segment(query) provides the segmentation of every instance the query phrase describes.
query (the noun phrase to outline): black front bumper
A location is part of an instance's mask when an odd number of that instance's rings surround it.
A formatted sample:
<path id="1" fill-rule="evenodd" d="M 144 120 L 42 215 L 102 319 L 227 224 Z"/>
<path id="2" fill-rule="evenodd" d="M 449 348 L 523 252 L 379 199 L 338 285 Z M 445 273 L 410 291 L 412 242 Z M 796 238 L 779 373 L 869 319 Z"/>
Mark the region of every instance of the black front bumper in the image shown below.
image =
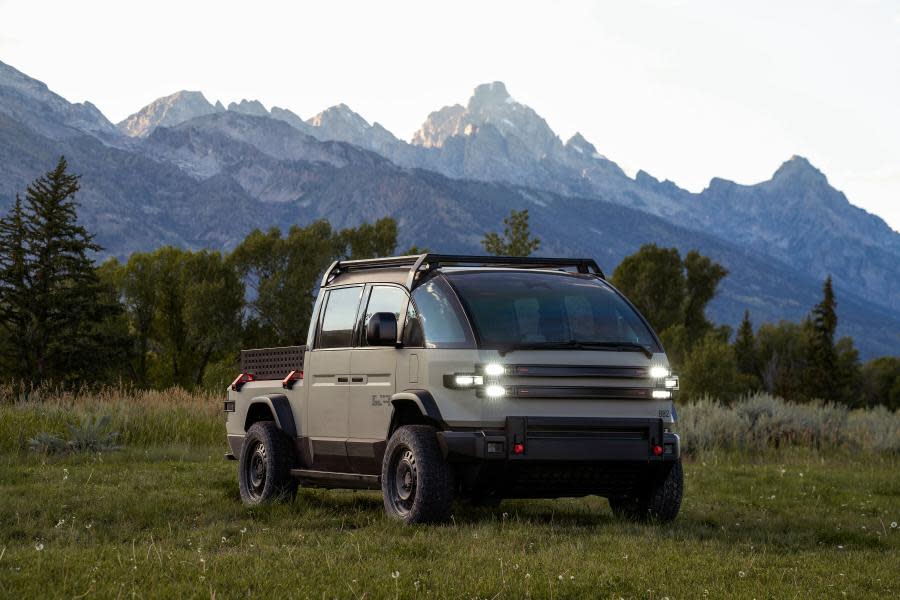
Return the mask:
<path id="1" fill-rule="evenodd" d="M 451 462 L 507 461 L 511 463 L 572 463 L 595 462 L 658 463 L 673 462 L 680 457 L 680 440 L 676 434 L 665 431 L 662 420 L 653 418 L 562 418 L 540 417 L 507 417 L 504 429 L 464 430 L 449 430 L 440 432 L 439 436 L 446 458 Z"/>

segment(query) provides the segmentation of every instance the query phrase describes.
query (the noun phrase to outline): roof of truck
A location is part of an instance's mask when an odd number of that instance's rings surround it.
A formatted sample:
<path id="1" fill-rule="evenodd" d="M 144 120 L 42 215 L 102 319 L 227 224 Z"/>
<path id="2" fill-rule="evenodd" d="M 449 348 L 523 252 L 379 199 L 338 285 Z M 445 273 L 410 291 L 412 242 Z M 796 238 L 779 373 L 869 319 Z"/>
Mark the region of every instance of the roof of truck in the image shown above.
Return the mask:
<path id="1" fill-rule="evenodd" d="M 578 258 L 523 257 L 493 256 L 454 255 L 428 253 L 424 254 L 360 260 L 335 261 L 324 274 L 321 287 L 359 283 L 396 283 L 411 290 L 427 273 L 442 269 L 486 269 L 493 268 L 511 270 L 531 269 L 545 271 L 558 271 L 568 269 L 578 273 L 591 274 L 604 278 L 604 274 L 593 258 Z"/>

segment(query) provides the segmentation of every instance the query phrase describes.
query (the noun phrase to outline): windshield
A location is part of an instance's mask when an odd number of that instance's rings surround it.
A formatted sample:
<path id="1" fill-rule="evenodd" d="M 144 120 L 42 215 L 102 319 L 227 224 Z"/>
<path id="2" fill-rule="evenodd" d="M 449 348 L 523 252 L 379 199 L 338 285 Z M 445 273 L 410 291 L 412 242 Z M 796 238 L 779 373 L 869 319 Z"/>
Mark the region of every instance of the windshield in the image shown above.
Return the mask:
<path id="1" fill-rule="evenodd" d="M 626 349 L 642 347 L 652 352 L 661 351 L 655 337 L 635 310 L 610 286 L 595 277 L 529 272 L 484 271 L 447 274 L 448 278 L 458 294 L 472 322 L 480 347 L 498 349 L 606 346 Z"/>

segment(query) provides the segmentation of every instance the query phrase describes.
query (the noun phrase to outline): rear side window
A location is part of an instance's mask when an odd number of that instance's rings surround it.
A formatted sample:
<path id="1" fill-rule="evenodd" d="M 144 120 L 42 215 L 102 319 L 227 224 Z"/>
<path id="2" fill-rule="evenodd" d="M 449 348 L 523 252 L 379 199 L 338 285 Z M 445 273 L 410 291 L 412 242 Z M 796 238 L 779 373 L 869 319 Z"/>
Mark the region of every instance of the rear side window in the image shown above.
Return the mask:
<path id="1" fill-rule="evenodd" d="M 329 290 L 322 320 L 317 348 L 349 348 L 352 344 L 352 337 L 354 325 L 356 319 L 362 287 L 361 286 Z"/>
<path id="2" fill-rule="evenodd" d="M 360 337 L 360 346 L 367 346 L 366 333 L 366 328 L 371 317 L 377 313 L 393 313 L 400 324 L 402 313 L 406 307 L 407 301 L 407 295 L 405 291 L 397 287 L 380 285 L 373 287 L 370 295 L 363 322 L 362 331 Z"/>
<path id="3" fill-rule="evenodd" d="M 452 291 L 442 279 L 432 279 L 414 290 L 407 315 L 407 320 L 404 330 L 404 345 L 412 347 L 441 348 L 474 348 L 474 338 L 462 311 Z"/>

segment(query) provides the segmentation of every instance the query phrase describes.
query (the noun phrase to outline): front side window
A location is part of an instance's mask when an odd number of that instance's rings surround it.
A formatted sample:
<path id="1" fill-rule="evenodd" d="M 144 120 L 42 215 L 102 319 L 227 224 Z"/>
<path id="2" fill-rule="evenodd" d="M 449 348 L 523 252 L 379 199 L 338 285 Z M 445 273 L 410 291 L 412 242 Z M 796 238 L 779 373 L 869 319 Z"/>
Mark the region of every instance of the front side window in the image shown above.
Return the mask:
<path id="1" fill-rule="evenodd" d="M 358 308 L 362 287 L 356 287 L 340 288 L 330 290 L 327 297 L 320 329 L 318 348 L 349 348 L 352 344 L 352 336 Z"/>
<path id="2" fill-rule="evenodd" d="M 610 286 L 595 277 L 546 273 L 492 272 L 467 272 L 448 275 L 449 280 L 458 294 L 469 316 L 478 337 L 480 347 L 502 349 L 521 347 L 547 347 L 571 345 L 613 345 L 636 344 L 657 352 L 661 350 L 653 334 L 635 310 Z"/>
<path id="3" fill-rule="evenodd" d="M 360 336 L 360 346 L 367 346 L 366 331 L 369 321 L 374 314 L 379 313 L 393 313 L 397 319 L 398 325 L 401 321 L 401 316 L 407 304 L 407 295 L 405 291 L 398 287 L 381 285 L 373 287 L 370 295 L 363 322 L 362 332 Z"/>
<path id="4" fill-rule="evenodd" d="M 474 340 L 469 327 L 452 291 L 446 283 L 438 278 L 429 281 L 416 288 L 412 294 L 412 301 L 409 306 L 403 338 L 404 345 L 410 347 L 443 348 L 474 348 Z"/>

